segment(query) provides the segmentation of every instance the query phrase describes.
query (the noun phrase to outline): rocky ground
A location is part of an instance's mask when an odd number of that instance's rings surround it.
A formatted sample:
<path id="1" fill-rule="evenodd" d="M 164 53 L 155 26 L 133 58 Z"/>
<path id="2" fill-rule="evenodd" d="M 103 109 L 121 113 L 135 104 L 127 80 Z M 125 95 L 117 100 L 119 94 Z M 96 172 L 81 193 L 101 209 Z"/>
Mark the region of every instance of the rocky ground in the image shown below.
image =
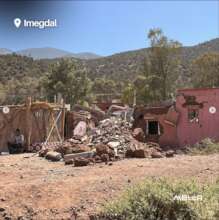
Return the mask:
<path id="1" fill-rule="evenodd" d="M 117 196 L 127 187 L 147 177 L 154 177 L 183 178 L 181 179 L 191 178 L 195 178 L 202 182 L 212 182 L 216 180 L 219 175 L 219 171 L 218 154 L 206 156 L 192 156 L 178 155 L 172 158 L 148 159 L 126 159 L 105 165 L 103 163 L 85 167 L 74 167 L 71 165 L 66 166 L 61 162 L 51 162 L 32 154 L 22 154 L 16 155 L 0 156 L 0 219 L 9 220 L 11 219 L 28 220 L 75 219 L 88 219 L 88 215 L 96 212 L 106 202 Z"/>

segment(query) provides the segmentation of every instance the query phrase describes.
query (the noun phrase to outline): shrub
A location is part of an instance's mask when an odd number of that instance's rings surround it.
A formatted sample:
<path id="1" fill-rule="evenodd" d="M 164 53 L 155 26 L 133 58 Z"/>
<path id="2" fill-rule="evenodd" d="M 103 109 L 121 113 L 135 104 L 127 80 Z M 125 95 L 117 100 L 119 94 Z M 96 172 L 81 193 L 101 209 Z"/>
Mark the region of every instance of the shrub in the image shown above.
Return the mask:
<path id="1" fill-rule="evenodd" d="M 219 143 L 217 143 L 211 139 L 209 138 L 207 138 L 203 140 L 190 147 L 187 147 L 186 150 L 188 154 L 195 155 L 206 155 L 215 153 L 219 153 Z"/>
<path id="2" fill-rule="evenodd" d="M 205 220 L 216 220 L 218 215 L 219 193 L 218 184 L 200 186 L 194 181 L 177 181 L 171 182 L 164 179 L 155 180 L 151 179 L 150 180 L 146 180 L 139 184 L 129 189 L 118 199 L 105 205 L 103 210 L 97 219 L 134 220 Z M 198 201 L 191 200 L 183 201 L 174 199 L 174 196 L 179 196 L 181 195 L 196 196 L 201 195 L 203 200 L 196 200 Z"/>

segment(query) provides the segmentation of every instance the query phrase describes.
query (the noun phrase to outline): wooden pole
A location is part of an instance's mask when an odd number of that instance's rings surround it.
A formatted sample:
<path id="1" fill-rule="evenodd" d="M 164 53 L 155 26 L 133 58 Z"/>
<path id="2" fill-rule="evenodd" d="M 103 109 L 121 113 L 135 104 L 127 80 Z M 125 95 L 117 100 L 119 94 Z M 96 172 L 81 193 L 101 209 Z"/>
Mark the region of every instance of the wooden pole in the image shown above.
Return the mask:
<path id="1" fill-rule="evenodd" d="M 65 113 L 66 115 L 65 110 L 65 103 L 63 98 L 61 101 L 62 106 L 62 110 L 61 125 L 61 133 L 62 141 L 64 141 L 65 135 Z"/>
<path id="2" fill-rule="evenodd" d="M 26 103 L 26 136 L 27 140 L 26 141 L 27 147 L 27 151 L 29 151 L 31 143 L 32 126 L 31 110 L 31 97 L 28 97 Z"/>
<path id="3" fill-rule="evenodd" d="M 136 105 L 136 89 L 134 89 L 133 104 L 133 107 L 137 106 Z"/>

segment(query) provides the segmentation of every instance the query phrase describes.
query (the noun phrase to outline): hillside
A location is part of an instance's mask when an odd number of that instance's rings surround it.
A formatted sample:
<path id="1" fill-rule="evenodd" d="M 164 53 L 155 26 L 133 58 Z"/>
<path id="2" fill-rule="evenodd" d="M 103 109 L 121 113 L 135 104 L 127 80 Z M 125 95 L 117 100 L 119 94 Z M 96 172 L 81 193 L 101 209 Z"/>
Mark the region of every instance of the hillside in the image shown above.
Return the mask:
<path id="1" fill-rule="evenodd" d="M 80 59 L 83 59 L 88 60 L 101 58 L 102 57 L 94 53 L 88 52 L 83 52 L 81 53 L 74 53 L 72 57 Z"/>
<path id="2" fill-rule="evenodd" d="M 72 57 L 80 59 L 93 59 L 100 58 L 100 56 L 93 53 L 88 52 L 78 53 L 72 53 L 67 51 L 54 48 L 46 47 L 42 48 L 30 48 L 23 50 L 16 51 L 14 52 L 10 50 L 4 48 L 0 48 L 0 55 L 10 54 L 15 53 L 19 55 L 30 57 L 36 60 L 43 59 L 53 59 L 65 57 Z"/>
<path id="3" fill-rule="evenodd" d="M 12 51 L 5 48 L 0 48 L 0 55 L 2 55 L 11 54 L 12 52 Z"/>
<path id="4" fill-rule="evenodd" d="M 68 56 L 72 56 L 73 54 L 69 52 L 66 51 L 53 48 L 46 47 L 44 48 L 31 48 L 15 52 L 18 54 L 24 56 L 28 56 L 33 58 L 34 59 L 52 59 L 62 57 Z"/>
<path id="5" fill-rule="evenodd" d="M 39 96 L 41 94 L 39 84 L 39 78 L 49 71 L 50 64 L 57 62 L 58 58 L 54 59 L 47 59 L 35 60 L 31 57 L 16 55 L 18 54 L 8 54 L 4 55 L 0 55 L 0 101 L 3 100 L 10 102 L 8 98 L 1 98 L 2 95 L 5 91 L 13 97 L 17 97 L 29 95 Z M 66 56 L 66 59 L 70 59 L 77 63 L 77 67 L 80 69 L 85 69 L 89 78 L 93 80 L 98 77 L 103 77 L 114 80 L 117 84 L 126 82 L 128 80 L 134 80 L 137 74 L 140 74 L 143 70 L 143 65 L 148 48 L 143 49 L 115 54 L 111 56 L 95 59 L 78 59 Z M 204 43 L 189 47 L 183 47 L 179 55 L 182 62 L 180 68 L 179 82 L 181 86 L 188 87 L 190 86 L 189 82 L 191 74 L 190 69 L 190 64 L 192 60 L 205 53 L 210 51 L 219 53 L 219 38 L 212 40 Z"/>
<path id="6" fill-rule="evenodd" d="M 116 54 L 111 56 L 105 57 L 98 59 L 83 61 L 83 65 L 85 66 L 92 77 L 97 77 L 104 76 L 115 79 L 119 78 L 121 79 L 126 78 L 131 78 L 142 71 L 144 60 L 146 56 L 148 48 L 143 49 L 124 52 Z M 213 52 L 219 52 L 219 38 L 217 38 L 194 46 L 188 47 L 183 47 L 179 56 L 182 61 L 182 75 L 188 75 L 189 69 L 189 62 L 201 55 L 210 51 Z"/>
<path id="7" fill-rule="evenodd" d="M 42 75 L 43 72 L 47 72 L 45 71 L 49 69 L 48 68 L 47 62 L 43 62 L 35 61 L 31 58 L 14 54 L 13 55 L 9 54 L 5 55 L 0 55 L 0 83 L 4 84 L 8 81 L 13 79 L 14 80 L 19 80 L 23 78 L 24 77 L 37 78 Z"/>
<path id="8" fill-rule="evenodd" d="M 86 68 L 86 69 L 91 79 L 104 76 L 111 79 L 125 79 L 129 78 L 131 79 L 137 74 L 141 73 L 143 66 L 144 60 L 146 56 L 147 52 L 147 48 L 137 50 L 129 51 L 124 52 L 105 57 L 98 58 L 94 59 L 95 55 L 89 53 L 73 54 L 62 50 L 58 50 L 54 48 L 36 48 L 32 49 L 29 49 L 17 52 L 22 56 L 26 56 L 28 57 L 15 56 L 7 54 L 7 56 L 0 56 L 0 61 L 3 66 L 0 71 L 2 77 L 9 68 L 11 73 L 7 73 L 8 77 L 16 75 L 22 69 L 24 64 L 25 68 L 33 69 L 30 62 L 39 67 L 35 67 L 41 71 L 41 67 L 45 67 L 49 63 L 53 62 L 57 60 L 57 58 L 64 57 L 72 59 L 76 58 L 81 68 Z M 182 74 L 183 76 L 188 73 L 189 69 L 189 62 L 201 55 L 210 51 L 213 52 L 219 52 L 219 38 L 218 38 L 193 46 L 189 47 L 182 47 L 181 53 L 179 55 L 182 61 Z M 29 57 L 33 57 L 36 59 L 40 57 L 44 57 L 45 59 L 38 60 L 34 60 Z M 22 61 L 20 62 L 15 62 L 16 58 Z M 5 50 L 5 53 L 9 53 L 9 51 Z M 81 57 L 86 57 L 82 60 Z M 1 49 L 0 52 L 1 55 Z"/>

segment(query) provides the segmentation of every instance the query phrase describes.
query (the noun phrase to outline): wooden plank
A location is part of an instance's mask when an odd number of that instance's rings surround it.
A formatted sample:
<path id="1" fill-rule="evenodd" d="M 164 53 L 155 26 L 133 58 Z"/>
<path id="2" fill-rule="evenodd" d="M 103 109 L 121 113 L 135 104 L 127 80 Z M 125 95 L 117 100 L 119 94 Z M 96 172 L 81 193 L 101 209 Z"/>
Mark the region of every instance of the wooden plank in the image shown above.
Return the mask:
<path id="1" fill-rule="evenodd" d="M 52 120 L 55 125 L 56 130 L 58 137 L 59 141 L 62 142 L 62 138 L 59 131 L 57 124 L 58 121 L 55 121 L 54 116 L 52 113 Z"/>
<path id="2" fill-rule="evenodd" d="M 61 110 L 53 124 L 48 136 L 45 142 L 45 144 L 48 142 L 53 130 L 57 125 L 57 122 L 60 117 L 61 113 Z M 52 116 L 53 118 L 53 113 Z"/>
<path id="3" fill-rule="evenodd" d="M 27 150 L 31 149 L 30 148 L 31 142 L 32 126 L 32 122 L 31 109 L 31 97 L 28 97 L 26 103 L 26 135 L 27 139 L 26 142 L 27 146 Z"/>
<path id="4" fill-rule="evenodd" d="M 65 116 L 66 112 L 64 111 L 66 111 L 65 107 L 65 103 L 63 99 L 62 100 L 62 109 L 61 124 L 61 131 L 62 141 L 64 141 L 64 137 L 65 139 L 64 135 L 65 137 Z"/>

